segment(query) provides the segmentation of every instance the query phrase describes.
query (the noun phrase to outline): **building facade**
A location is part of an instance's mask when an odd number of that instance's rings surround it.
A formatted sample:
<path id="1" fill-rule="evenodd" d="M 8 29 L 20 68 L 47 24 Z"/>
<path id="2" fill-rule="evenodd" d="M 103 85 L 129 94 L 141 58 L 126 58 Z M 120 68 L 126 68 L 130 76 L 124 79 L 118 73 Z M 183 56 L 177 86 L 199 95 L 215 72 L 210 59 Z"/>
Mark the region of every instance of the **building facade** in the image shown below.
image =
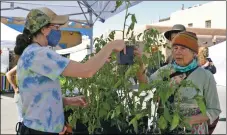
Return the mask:
<path id="1" fill-rule="evenodd" d="M 182 8 L 182 9 L 175 12 L 171 13 L 170 17 L 166 18 L 160 19 L 158 23 L 154 23 L 153 25 L 164 26 L 171 26 L 175 24 L 182 24 L 187 27 L 202 28 L 207 28 L 222 29 L 226 29 L 226 1 L 212 1 L 214 2 L 209 2 L 205 4 L 200 5 L 196 5 L 192 7 L 186 8 L 187 9 Z"/>
<path id="2" fill-rule="evenodd" d="M 178 11 L 171 13 L 170 17 L 166 18 L 160 19 L 158 23 L 148 24 L 137 27 L 135 27 L 134 32 L 136 34 L 140 33 L 147 29 L 152 29 L 150 28 L 156 29 L 162 34 L 167 31 L 172 29 L 172 26 L 176 24 L 181 24 L 185 26 L 187 30 L 196 33 L 198 40 L 199 46 L 212 46 L 218 43 L 222 42 L 226 40 L 226 2 L 224 1 L 214 1 L 201 5 L 197 5 L 193 7 L 185 9 L 182 9 Z M 161 47 L 160 49 L 167 59 L 171 52 L 171 50 L 166 48 Z M 115 38 L 117 39 L 121 39 L 122 37 L 122 32 L 116 32 L 116 34 Z M 143 46 L 141 43 L 141 48 L 143 48 Z"/>

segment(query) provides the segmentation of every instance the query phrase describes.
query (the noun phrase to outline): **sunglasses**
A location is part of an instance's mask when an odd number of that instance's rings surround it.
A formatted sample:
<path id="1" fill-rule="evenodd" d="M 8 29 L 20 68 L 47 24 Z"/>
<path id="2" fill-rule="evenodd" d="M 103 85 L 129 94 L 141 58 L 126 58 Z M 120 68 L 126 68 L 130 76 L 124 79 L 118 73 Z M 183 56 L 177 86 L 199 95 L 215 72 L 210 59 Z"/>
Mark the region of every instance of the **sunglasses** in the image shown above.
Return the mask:
<path id="1" fill-rule="evenodd" d="M 50 27 L 52 27 L 53 29 L 53 27 L 58 30 L 60 29 L 61 25 L 55 24 L 51 24 Z"/>

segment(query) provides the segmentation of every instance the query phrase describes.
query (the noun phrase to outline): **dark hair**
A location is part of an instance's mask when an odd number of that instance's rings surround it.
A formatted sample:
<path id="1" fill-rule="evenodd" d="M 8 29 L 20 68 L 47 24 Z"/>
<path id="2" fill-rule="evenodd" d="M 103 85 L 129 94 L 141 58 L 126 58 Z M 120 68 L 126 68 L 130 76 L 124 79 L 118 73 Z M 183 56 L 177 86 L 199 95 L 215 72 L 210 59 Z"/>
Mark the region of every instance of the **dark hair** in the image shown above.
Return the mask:
<path id="1" fill-rule="evenodd" d="M 36 32 L 32 34 L 28 29 L 24 28 L 23 33 L 18 35 L 16 38 L 16 45 L 14 49 L 14 52 L 15 54 L 20 56 L 28 45 L 32 44 L 33 40 L 33 37 L 35 37 L 42 32 L 41 31 L 42 28 L 40 29 Z M 48 24 L 44 26 L 45 27 L 49 27 L 50 24 Z"/>

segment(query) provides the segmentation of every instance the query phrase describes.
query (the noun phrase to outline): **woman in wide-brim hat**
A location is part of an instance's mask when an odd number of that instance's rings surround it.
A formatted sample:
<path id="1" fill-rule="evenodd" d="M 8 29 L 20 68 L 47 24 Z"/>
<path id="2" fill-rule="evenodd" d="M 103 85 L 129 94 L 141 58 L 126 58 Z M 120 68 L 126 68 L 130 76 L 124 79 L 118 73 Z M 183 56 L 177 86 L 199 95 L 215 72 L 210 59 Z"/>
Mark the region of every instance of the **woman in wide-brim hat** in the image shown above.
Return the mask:
<path id="1" fill-rule="evenodd" d="M 173 26 L 171 30 L 165 32 L 164 34 L 165 38 L 169 40 L 170 42 L 176 34 L 183 31 L 186 31 L 186 29 L 184 25 L 180 24 L 177 24 Z"/>
<path id="2" fill-rule="evenodd" d="M 176 36 L 177 33 L 181 32 L 186 31 L 186 29 L 184 25 L 180 24 L 175 24 L 172 28 L 171 30 L 165 32 L 164 35 L 167 40 L 171 43 L 172 39 Z M 163 65 L 165 65 L 172 62 L 173 58 L 172 59 L 172 54 L 169 55 L 171 56 L 168 56 L 165 64 Z"/>

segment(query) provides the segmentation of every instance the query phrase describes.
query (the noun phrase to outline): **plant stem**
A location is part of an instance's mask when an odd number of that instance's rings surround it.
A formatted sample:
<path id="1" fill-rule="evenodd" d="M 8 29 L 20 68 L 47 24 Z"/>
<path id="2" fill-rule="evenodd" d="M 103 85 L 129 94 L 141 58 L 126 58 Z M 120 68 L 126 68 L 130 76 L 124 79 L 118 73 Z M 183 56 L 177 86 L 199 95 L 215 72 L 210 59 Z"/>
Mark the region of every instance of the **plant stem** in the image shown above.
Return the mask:
<path id="1" fill-rule="evenodd" d="M 127 17 L 126 19 L 128 12 L 128 8 L 129 4 L 130 3 L 126 2 L 126 11 L 125 18 L 124 22 L 123 31 L 122 39 L 124 40 L 125 39 L 124 34 L 125 36 L 125 29 L 126 23 Z"/>

